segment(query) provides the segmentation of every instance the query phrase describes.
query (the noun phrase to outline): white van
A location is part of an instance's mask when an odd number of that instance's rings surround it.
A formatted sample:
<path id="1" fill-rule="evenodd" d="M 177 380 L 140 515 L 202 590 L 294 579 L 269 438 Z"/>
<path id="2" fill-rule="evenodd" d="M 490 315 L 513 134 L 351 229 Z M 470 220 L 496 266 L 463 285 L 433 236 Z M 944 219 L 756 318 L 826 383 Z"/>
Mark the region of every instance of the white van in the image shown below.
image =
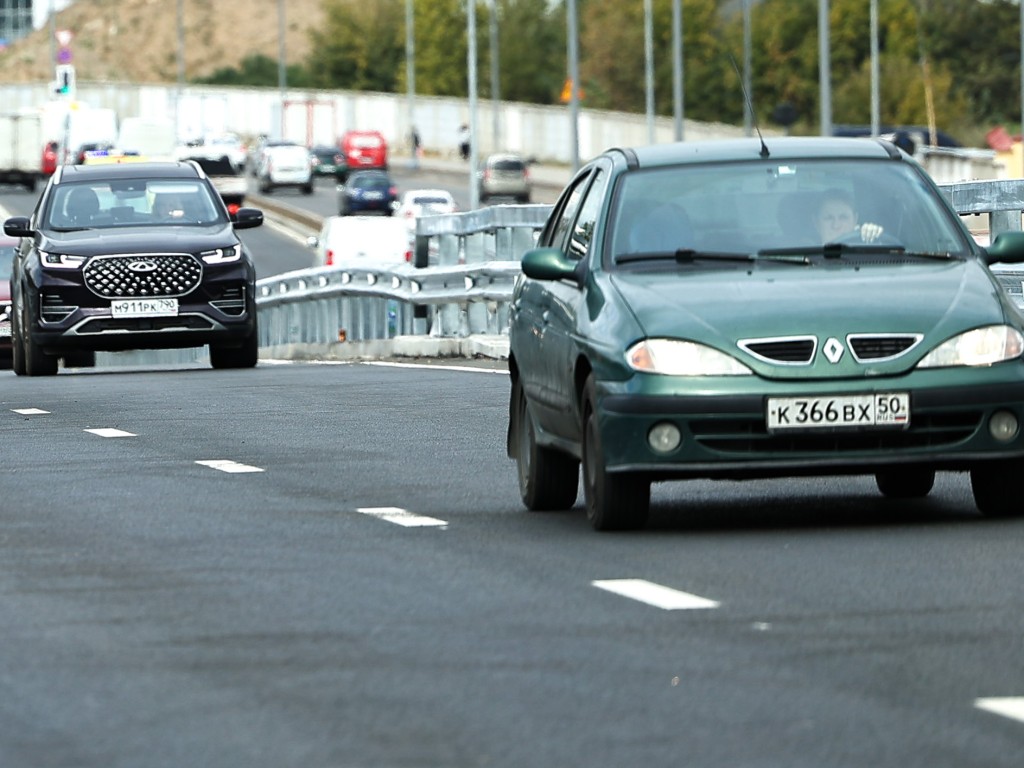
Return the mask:
<path id="1" fill-rule="evenodd" d="M 332 216 L 326 218 L 318 236 L 309 239 L 308 244 L 315 249 L 314 266 L 386 266 L 411 262 L 412 250 L 409 231 L 404 222 L 391 217 L 371 216 Z"/>

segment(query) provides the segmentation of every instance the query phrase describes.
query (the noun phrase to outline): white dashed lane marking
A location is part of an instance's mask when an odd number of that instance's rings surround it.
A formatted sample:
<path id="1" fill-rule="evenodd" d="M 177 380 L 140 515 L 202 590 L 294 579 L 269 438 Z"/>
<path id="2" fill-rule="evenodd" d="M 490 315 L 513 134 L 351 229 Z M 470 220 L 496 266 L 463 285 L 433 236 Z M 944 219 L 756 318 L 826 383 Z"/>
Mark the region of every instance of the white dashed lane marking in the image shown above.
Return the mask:
<path id="1" fill-rule="evenodd" d="M 264 469 L 257 467 L 243 464 L 230 460 L 200 460 L 195 463 L 228 473 L 245 473 L 264 472 Z"/>
<path id="2" fill-rule="evenodd" d="M 595 587 L 666 610 L 708 609 L 719 607 L 718 602 L 640 579 L 616 579 L 614 580 L 596 580 L 591 583 Z"/>
<path id="3" fill-rule="evenodd" d="M 20 409 L 10 409 L 15 413 L 22 415 L 43 415 L 48 414 L 51 412 L 35 408 L 24 408 Z"/>
<path id="4" fill-rule="evenodd" d="M 1019 721 L 1024 723 L 1024 697 L 994 697 L 990 698 L 980 698 L 975 701 L 975 706 L 983 710 Z"/>
<path id="5" fill-rule="evenodd" d="M 448 522 L 427 516 L 416 515 L 400 508 L 392 507 L 377 507 L 375 508 L 358 508 L 357 512 L 406 527 L 446 527 Z"/>
<path id="6" fill-rule="evenodd" d="M 113 428 L 96 428 L 92 429 L 85 429 L 84 431 L 106 438 L 133 437 L 138 436 L 133 433 Z"/>

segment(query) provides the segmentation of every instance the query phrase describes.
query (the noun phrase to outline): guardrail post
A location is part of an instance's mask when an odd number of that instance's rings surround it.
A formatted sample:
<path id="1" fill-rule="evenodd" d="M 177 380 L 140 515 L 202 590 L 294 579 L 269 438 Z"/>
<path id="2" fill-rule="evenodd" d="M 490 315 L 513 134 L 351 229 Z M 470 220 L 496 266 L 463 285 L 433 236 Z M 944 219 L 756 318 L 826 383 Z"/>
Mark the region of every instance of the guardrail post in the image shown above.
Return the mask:
<path id="1" fill-rule="evenodd" d="M 476 333 L 487 333 L 487 309 L 482 302 L 472 301 L 467 301 L 464 308 L 464 322 L 460 324 L 459 335 L 466 336 Z M 485 240 L 487 233 L 480 232 L 465 236 L 465 264 L 472 264 L 482 263 L 487 260 L 485 250 Z M 468 291 L 472 285 L 471 279 L 466 277 L 466 287 Z"/>

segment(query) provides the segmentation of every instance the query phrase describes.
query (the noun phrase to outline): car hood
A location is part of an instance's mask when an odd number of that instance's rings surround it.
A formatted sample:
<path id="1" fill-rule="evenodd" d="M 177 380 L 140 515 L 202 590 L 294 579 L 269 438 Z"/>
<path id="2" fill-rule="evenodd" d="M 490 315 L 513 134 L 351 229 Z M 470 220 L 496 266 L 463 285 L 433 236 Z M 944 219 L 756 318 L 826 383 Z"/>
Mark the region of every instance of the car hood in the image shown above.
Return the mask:
<path id="1" fill-rule="evenodd" d="M 733 354 L 758 371 L 789 376 L 841 376 L 843 366 L 829 365 L 818 353 L 814 365 L 797 368 L 766 363 L 742 352 L 736 344 L 744 340 L 800 336 L 816 337 L 819 351 L 830 338 L 845 344 L 849 334 L 922 334 L 922 342 L 901 358 L 876 366 L 876 372 L 897 372 L 911 367 L 938 343 L 967 329 L 1004 322 L 1007 314 L 998 289 L 984 265 L 974 259 L 943 262 L 914 262 L 898 266 L 858 265 L 854 262 L 824 265 L 766 264 L 749 269 L 711 270 L 654 273 L 617 272 L 609 280 L 630 309 L 646 338 L 668 337 L 697 340 Z"/>
<path id="2" fill-rule="evenodd" d="M 112 229 L 88 229 L 69 232 L 43 232 L 39 234 L 38 247 L 44 251 L 53 251 L 70 255 L 85 256 L 127 253 L 172 252 L 195 252 L 232 245 L 238 242 L 230 223 L 205 226 L 128 227 Z"/>

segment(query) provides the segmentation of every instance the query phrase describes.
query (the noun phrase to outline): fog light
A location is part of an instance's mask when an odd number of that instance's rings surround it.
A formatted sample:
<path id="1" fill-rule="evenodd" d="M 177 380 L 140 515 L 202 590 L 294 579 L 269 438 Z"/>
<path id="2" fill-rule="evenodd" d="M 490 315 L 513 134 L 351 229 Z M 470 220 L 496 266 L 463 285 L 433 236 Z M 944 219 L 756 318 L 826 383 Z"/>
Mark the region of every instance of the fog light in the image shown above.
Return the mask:
<path id="1" fill-rule="evenodd" d="M 993 438 L 1001 442 L 1008 442 L 1014 439 L 1018 435 L 1019 429 L 1019 424 L 1017 418 L 1012 412 L 1006 411 L 997 411 L 991 418 L 989 424 L 989 431 Z"/>
<path id="2" fill-rule="evenodd" d="M 657 453 L 666 454 L 671 452 L 677 449 L 681 442 L 681 434 L 678 428 L 674 424 L 666 422 L 662 422 L 652 427 L 648 434 L 648 442 L 651 449 Z"/>

